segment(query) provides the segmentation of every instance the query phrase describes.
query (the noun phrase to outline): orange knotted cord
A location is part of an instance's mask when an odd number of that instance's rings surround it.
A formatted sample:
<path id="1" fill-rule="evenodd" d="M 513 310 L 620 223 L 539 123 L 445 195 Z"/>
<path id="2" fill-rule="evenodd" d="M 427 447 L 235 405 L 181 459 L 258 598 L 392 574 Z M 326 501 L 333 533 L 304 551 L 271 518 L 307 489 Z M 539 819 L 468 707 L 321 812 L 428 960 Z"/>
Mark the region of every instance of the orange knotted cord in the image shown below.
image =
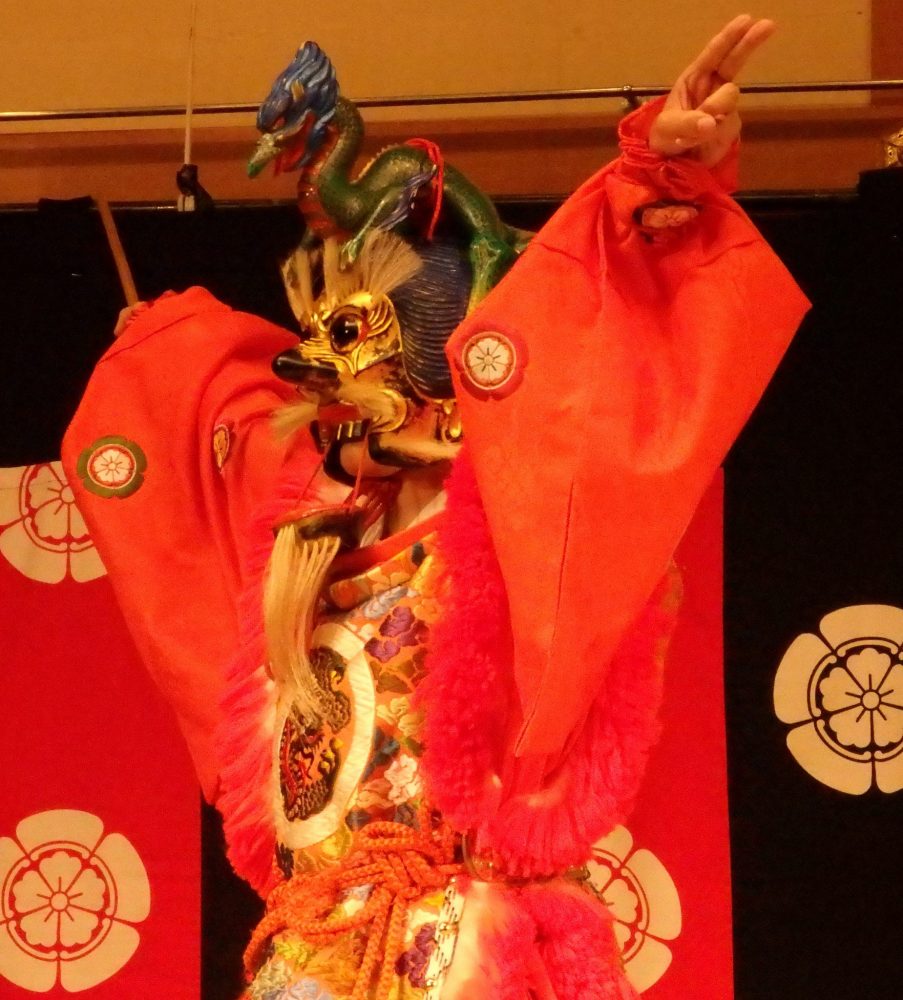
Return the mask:
<path id="1" fill-rule="evenodd" d="M 396 963 L 403 951 L 409 905 L 431 890 L 444 889 L 452 877 L 462 872 L 462 865 L 455 861 L 456 834 L 443 822 L 434 825 L 432 810 L 422 805 L 418 811 L 419 829 L 395 822 L 372 822 L 357 832 L 353 849 L 337 866 L 320 872 L 297 874 L 271 891 L 266 914 L 254 932 L 243 959 L 249 982 L 263 959 L 267 942 L 279 932 L 288 928 L 309 943 L 322 945 L 341 934 L 368 927 L 367 942 L 350 1000 L 388 1000 Z M 362 909 L 350 916 L 331 915 L 343 890 L 371 884 L 372 890 Z M 371 993 L 374 975 L 377 979 L 375 991 Z"/>

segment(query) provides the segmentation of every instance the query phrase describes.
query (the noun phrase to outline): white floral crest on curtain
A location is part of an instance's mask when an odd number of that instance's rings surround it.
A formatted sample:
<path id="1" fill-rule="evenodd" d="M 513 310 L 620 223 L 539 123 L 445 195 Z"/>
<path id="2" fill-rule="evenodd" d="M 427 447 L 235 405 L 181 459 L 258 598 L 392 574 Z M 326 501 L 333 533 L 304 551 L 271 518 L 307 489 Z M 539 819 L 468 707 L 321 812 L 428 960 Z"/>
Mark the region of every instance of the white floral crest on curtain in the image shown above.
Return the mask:
<path id="1" fill-rule="evenodd" d="M 145 867 L 131 843 L 119 833 L 104 834 L 103 822 L 94 815 L 76 810 L 53 810 L 32 815 L 18 823 L 15 838 L 0 837 L 0 976 L 22 989 L 34 992 L 49 992 L 58 982 L 66 992 L 85 991 L 113 977 L 130 959 L 139 945 L 139 934 L 133 925 L 145 921 L 150 909 L 150 888 Z"/>
<path id="2" fill-rule="evenodd" d="M 625 973 L 632 986 L 640 993 L 645 992 L 665 974 L 672 961 L 671 949 L 664 943 L 679 937 L 682 925 L 681 906 L 676 886 L 661 861 L 649 850 L 642 848 L 635 850 L 632 836 L 626 828 L 619 826 L 592 848 L 592 858 L 587 864 L 590 882 L 612 914 L 614 931 L 625 965 Z"/>
<path id="3" fill-rule="evenodd" d="M 32 580 L 50 584 L 60 583 L 68 576 L 78 582 L 88 582 L 102 576 L 106 572 L 80 513 L 60 461 L 23 467 L 0 469 L 0 553 L 19 571 Z"/>
<path id="4" fill-rule="evenodd" d="M 903 787 L 903 609 L 887 605 L 855 605 L 825 615 L 819 625 L 819 634 L 804 632 L 793 641 L 779 664 L 774 683 L 774 705 L 777 718 L 791 726 L 786 739 L 791 754 L 807 773 L 829 787 L 848 794 L 862 794 L 875 787 L 888 794 Z"/>

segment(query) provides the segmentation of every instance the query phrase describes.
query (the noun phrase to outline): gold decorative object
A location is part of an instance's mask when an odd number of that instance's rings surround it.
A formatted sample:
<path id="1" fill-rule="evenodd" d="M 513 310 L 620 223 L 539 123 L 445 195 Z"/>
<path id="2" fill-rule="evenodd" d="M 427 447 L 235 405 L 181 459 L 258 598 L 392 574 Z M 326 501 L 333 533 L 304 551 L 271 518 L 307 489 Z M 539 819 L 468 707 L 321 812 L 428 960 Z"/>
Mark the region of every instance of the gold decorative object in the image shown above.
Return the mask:
<path id="1" fill-rule="evenodd" d="M 900 129 L 885 140 L 885 167 L 899 167 L 903 166 L 903 129 Z"/>

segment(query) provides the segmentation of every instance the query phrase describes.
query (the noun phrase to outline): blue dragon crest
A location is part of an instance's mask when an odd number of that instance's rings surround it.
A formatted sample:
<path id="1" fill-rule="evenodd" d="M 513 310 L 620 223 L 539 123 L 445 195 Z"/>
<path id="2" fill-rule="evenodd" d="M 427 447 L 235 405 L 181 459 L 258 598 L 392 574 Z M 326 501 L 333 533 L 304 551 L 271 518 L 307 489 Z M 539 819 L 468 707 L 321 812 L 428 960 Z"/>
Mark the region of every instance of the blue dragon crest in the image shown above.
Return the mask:
<path id="1" fill-rule="evenodd" d="M 249 173 L 256 173 L 286 145 L 312 119 L 303 155 L 292 167 L 303 166 L 322 144 L 330 121 L 334 116 L 339 89 L 334 67 L 329 58 L 315 42 L 307 41 L 297 52 L 292 61 L 278 77 L 260 107 L 257 117 L 257 128 L 263 135 L 249 165 Z"/>

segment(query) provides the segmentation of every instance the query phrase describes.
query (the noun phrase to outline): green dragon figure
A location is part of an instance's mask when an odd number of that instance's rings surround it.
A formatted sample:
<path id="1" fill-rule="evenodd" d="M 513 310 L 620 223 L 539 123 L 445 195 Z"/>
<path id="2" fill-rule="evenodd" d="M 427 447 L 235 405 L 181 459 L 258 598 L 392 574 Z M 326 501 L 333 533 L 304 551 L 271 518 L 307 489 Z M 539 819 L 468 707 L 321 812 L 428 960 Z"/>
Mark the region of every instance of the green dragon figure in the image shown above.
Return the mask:
<path id="1" fill-rule="evenodd" d="M 364 126 L 355 104 L 339 96 L 335 71 L 329 59 L 314 42 L 306 42 L 276 81 L 258 113 L 257 126 L 262 135 L 248 165 L 248 174 L 255 176 L 273 159 L 278 171 L 301 170 L 298 186 L 299 206 L 313 238 L 347 234 L 341 255 L 345 266 L 357 259 L 367 233 L 374 229 L 390 230 L 412 222 L 412 216 L 427 190 L 441 178 L 441 197 L 447 202 L 466 233 L 473 277 L 469 305 L 471 309 L 501 279 L 533 234 L 504 225 L 492 201 L 453 166 L 437 164 L 428 149 L 418 144 L 394 145 L 382 151 L 352 180 L 349 174 L 362 146 Z"/>

